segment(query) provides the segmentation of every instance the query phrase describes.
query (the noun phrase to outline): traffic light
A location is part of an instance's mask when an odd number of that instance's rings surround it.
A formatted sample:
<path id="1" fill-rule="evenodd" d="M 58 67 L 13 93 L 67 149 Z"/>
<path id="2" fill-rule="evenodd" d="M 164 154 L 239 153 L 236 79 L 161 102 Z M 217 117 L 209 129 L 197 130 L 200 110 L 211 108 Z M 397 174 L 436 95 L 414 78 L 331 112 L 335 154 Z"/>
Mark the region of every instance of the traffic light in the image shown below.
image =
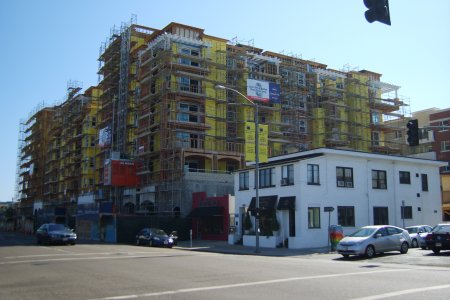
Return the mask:
<path id="1" fill-rule="evenodd" d="M 364 4 L 368 9 L 365 13 L 365 17 L 368 22 L 371 23 L 375 21 L 378 21 L 387 25 L 391 25 L 388 0 L 364 0 Z"/>
<path id="2" fill-rule="evenodd" d="M 406 126 L 407 128 L 407 141 L 410 147 L 411 146 L 415 146 L 419 145 L 419 135 L 418 120 L 416 119 L 415 119 L 408 121 L 408 122 Z"/>

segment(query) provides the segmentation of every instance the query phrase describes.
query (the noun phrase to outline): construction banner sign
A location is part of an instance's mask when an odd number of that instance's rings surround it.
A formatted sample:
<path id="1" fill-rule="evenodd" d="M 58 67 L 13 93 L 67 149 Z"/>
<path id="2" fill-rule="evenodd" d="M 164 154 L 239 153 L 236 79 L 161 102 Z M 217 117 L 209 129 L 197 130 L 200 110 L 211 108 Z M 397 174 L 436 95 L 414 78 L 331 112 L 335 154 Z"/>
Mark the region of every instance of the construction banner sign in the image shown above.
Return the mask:
<path id="1" fill-rule="evenodd" d="M 255 134 L 255 122 L 245 122 L 245 161 L 256 161 L 255 151 L 256 153 Z M 258 131 L 259 137 L 259 162 L 268 162 L 268 125 L 259 125 L 259 133 Z"/>

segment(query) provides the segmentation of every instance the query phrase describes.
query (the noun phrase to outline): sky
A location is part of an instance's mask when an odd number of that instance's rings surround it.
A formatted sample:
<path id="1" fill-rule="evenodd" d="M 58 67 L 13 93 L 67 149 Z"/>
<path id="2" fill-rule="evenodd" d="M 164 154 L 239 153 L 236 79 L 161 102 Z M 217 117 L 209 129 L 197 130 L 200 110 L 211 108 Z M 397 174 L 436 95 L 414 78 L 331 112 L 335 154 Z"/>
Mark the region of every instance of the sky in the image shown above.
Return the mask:
<path id="1" fill-rule="evenodd" d="M 236 41 L 270 51 L 291 55 L 325 64 L 330 68 L 340 70 L 368 70 L 383 74 L 381 81 L 400 86 L 399 95 L 410 104 L 407 111 L 412 112 L 434 107 L 443 109 L 450 107 L 450 0 L 421 1 L 417 0 L 390 0 L 391 26 L 376 22 L 369 24 L 363 15 L 366 10 L 362 0 L 301 0 L 257 1 L 251 0 L 205 1 L 195 0 L 185 1 L 173 0 L 169 2 L 145 0 L 80 0 L 72 1 L 50 0 L 0 0 L 0 143 L 1 168 L 0 177 L 0 201 L 11 201 L 15 194 L 19 130 L 20 122 L 29 118 L 34 111 L 41 106 L 51 106 L 65 100 L 68 82 L 77 82 L 84 90 L 98 83 L 98 60 L 101 43 L 107 41 L 113 27 L 119 27 L 135 18 L 138 24 L 161 30 L 172 21 L 204 29 L 205 34 Z"/>

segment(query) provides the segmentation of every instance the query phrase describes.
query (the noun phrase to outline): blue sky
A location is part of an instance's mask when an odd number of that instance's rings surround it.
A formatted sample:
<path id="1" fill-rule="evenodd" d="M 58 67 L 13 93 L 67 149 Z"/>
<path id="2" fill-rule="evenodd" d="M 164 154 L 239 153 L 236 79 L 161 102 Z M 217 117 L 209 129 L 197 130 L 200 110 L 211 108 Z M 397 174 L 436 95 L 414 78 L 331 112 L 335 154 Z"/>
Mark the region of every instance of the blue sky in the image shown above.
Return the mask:
<path id="1" fill-rule="evenodd" d="M 383 74 L 382 81 L 401 86 L 399 93 L 409 101 L 411 112 L 433 107 L 450 108 L 450 1 L 444 0 L 423 1 L 415 0 L 390 0 L 390 6 L 392 27 L 377 22 L 370 24 L 364 18 L 365 7 L 362 0 L 351 0 L 339 1 L 329 0 L 255 1 L 251 0 L 205 1 L 169 1 L 131 0 L 127 1 L 109 0 L 82 0 L 72 1 L 50 0 L 1 0 L 0 5 L 0 133 L 2 165 L 0 176 L 0 201 L 10 201 L 14 195 L 19 125 L 39 105 L 43 103 L 50 105 L 64 100 L 68 81 L 81 81 L 83 89 L 97 84 L 98 59 L 100 46 L 110 35 L 110 28 L 129 22 L 133 15 L 137 15 L 137 23 L 149 27 L 161 29 L 171 22 L 177 22 L 205 29 L 206 34 L 231 40 L 235 38 L 242 43 L 252 42 L 255 46 L 269 51 L 282 52 L 326 64 L 333 69 L 351 68 L 371 70 Z"/>

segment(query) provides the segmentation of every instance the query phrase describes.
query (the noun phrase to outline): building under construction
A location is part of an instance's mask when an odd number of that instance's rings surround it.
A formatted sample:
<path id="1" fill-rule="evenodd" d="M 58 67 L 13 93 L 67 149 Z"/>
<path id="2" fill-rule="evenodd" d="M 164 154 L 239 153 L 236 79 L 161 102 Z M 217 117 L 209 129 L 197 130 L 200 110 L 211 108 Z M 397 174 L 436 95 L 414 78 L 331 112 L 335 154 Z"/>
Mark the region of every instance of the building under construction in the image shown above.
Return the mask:
<path id="1" fill-rule="evenodd" d="M 323 64 L 263 50 L 253 46 L 231 43 L 224 39 L 207 35 L 201 29 L 172 22 L 162 30 L 156 30 L 147 39 L 147 44 L 140 54 L 139 80 L 140 94 L 139 98 L 138 155 L 140 166 L 138 173 L 141 179 L 141 200 L 149 201 L 156 212 L 190 211 L 189 195 L 185 193 L 194 184 L 185 182 L 202 172 L 211 181 L 219 182 L 214 176 L 244 167 L 245 159 L 243 155 L 244 135 L 244 123 L 254 119 L 254 107 L 236 93 L 214 89 L 219 84 L 246 93 L 248 79 L 272 82 L 280 85 L 280 103 L 259 103 L 259 123 L 269 125 L 269 157 L 319 147 L 329 147 L 381 153 L 399 154 L 404 141 L 397 143 L 386 140 L 385 133 L 404 130 L 401 122 L 394 122 L 403 118 L 405 104 L 398 98 L 397 91 L 399 87 L 379 81 L 382 75 L 368 71 L 338 71 L 329 69 Z"/>
<path id="2" fill-rule="evenodd" d="M 80 94 L 80 86 L 69 86 L 67 98 L 63 104 L 39 110 L 23 124 L 23 137 L 20 149 L 18 191 L 25 215 L 31 218 L 35 209 L 42 209 L 45 215 L 68 222 L 76 212 L 83 233 L 95 232 L 101 236 L 102 228 L 115 235 L 116 215 L 154 214 L 172 216 L 187 216 L 192 209 L 192 193 L 197 192 L 220 196 L 234 193 L 233 176 L 229 173 L 246 166 L 245 147 L 245 122 L 254 121 L 255 107 L 239 94 L 230 90 L 216 89 L 217 84 L 247 94 L 248 82 L 268 82 L 279 86 L 279 97 L 277 101 L 258 102 L 258 122 L 268 126 L 268 156 L 274 156 L 321 147 L 327 147 L 390 154 L 404 154 L 404 116 L 408 107 L 398 96 L 399 87 L 381 81 L 381 74 L 365 70 L 333 70 L 325 64 L 289 55 L 267 51 L 250 45 L 205 34 L 203 29 L 172 22 L 161 30 L 135 24 L 135 20 L 112 29 L 109 38 L 100 48 L 99 63 L 99 84 Z"/>
<path id="3" fill-rule="evenodd" d="M 98 99 L 99 103 L 99 108 L 97 120 L 99 131 L 99 148 L 95 164 L 98 176 L 96 183 L 95 201 L 109 201 L 114 203 L 114 210 L 119 209 L 123 205 L 127 203 L 126 198 L 135 195 L 134 191 L 128 191 L 125 184 L 111 184 L 111 177 L 118 176 L 116 172 L 112 172 L 111 166 L 116 162 L 133 166 L 136 158 L 136 141 L 137 111 L 136 107 L 138 87 L 136 77 L 138 66 L 137 62 L 138 52 L 144 44 L 145 37 L 152 33 L 153 29 L 135 24 L 133 19 L 130 24 L 123 24 L 118 28 L 112 28 L 109 39 L 100 47 L 99 68 L 99 83 L 98 87 L 100 91 Z M 132 184 L 130 188 L 135 188 L 137 184 Z M 135 177 L 135 173 L 129 175 Z"/>

